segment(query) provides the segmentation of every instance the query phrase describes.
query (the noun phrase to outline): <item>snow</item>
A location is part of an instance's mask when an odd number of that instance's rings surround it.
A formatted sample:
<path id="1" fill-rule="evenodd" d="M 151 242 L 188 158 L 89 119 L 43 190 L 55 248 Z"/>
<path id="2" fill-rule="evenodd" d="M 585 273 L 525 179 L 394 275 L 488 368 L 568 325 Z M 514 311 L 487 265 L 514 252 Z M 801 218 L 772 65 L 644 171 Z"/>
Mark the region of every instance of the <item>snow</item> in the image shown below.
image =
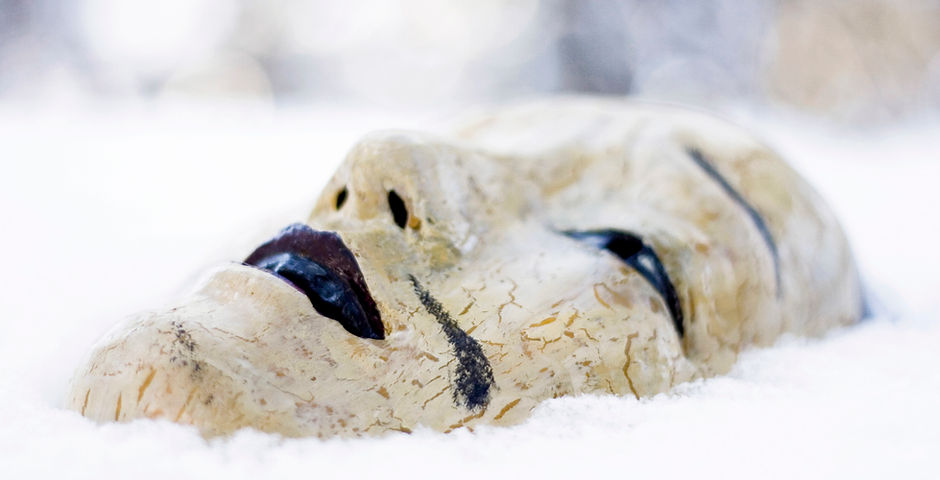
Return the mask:
<path id="1" fill-rule="evenodd" d="M 301 218 L 353 140 L 370 129 L 392 127 L 436 129 L 450 117 L 443 113 L 381 112 L 332 106 L 280 109 L 255 105 L 122 106 L 85 105 L 66 110 L 0 106 L 0 211 L 4 265 L 0 285 L 0 470 L 4 478 L 253 478 L 324 477 L 438 478 L 606 476 L 740 478 L 939 478 L 940 441 L 940 302 L 934 273 L 940 271 L 940 224 L 934 211 L 940 199 L 940 120 L 931 118 L 868 130 L 846 129 L 788 113 L 729 108 L 725 115 L 754 129 L 781 151 L 819 188 L 842 218 L 878 307 L 876 317 L 858 326 L 836 331 L 821 339 L 784 338 L 773 348 L 745 352 L 730 375 L 689 384 L 651 399 L 584 396 L 546 401 L 527 423 L 511 428 L 484 428 L 445 435 L 427 431 L 355 440 L 284 439 L 246 429 L 227 439 L 203 440 L 193 429 L 163 422 L 96 425 L 61 407 L 69 378 L 93 341 L 123 316 L 173 300 L 208 266 L 241 256 L 284 224 Z"/>

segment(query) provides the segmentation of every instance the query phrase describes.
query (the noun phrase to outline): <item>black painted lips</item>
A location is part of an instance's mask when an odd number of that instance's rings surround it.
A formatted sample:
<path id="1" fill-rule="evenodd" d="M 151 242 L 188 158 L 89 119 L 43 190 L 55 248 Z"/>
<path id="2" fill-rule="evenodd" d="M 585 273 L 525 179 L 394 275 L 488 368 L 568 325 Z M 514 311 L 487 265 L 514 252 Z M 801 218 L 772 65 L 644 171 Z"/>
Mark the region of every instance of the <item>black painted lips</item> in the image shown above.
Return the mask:
<path id="1" fill-rule="evenodd" d="M 286 281 L 306 295 L 319 313 L 340 322 L 347 331 L 363 338 L 384 339 L 384 327 L 374 300 L 371 296 L 357 261 L 352 253 L 345 245 L 339 235 L 334 232 L 318 231 L 304 224 L 296 223 L 285 228 L 271 240 L 262 245 L 246 258 L 245 263 L 269 271 Z"/>

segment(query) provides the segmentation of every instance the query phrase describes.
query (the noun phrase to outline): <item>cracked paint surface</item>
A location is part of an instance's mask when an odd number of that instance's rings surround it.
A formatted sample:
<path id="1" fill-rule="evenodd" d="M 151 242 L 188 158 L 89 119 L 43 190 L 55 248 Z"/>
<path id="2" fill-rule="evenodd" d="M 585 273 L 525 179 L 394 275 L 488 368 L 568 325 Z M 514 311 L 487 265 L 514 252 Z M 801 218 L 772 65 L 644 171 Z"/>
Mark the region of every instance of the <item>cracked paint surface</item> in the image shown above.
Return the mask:
<path id="1" fill-rule="evenodd" d="M 316 311 L 303 293 L 263 270 L 236 263 L 215 268 L 194 293 L 171 308 L 130 317 L 99 342 L 72 381 L 68 406 L 99 422 L 158 417 L 196 426 L 206 436 L 225 435 L 245 426 L 289 436 L 354 436 L 429 427 L 443 432 L 485 424 L 508 425 L 523 421 L 542 400 L 573 394 L 602 393 L 640 398 L 660 393 L 681 382 L 728 372 L 741 349 L 770 344 L 784 332 L 814 336 L 859 319 L 862 304 L 856 269 L 840 227 L 812 189 L 770 150 L 737 128 L 700 114 L 623 102 L 580 99 L 523 105 L 470 121 L 449 140 L 406 131 L 374 133 L 355 145 L 323 192 L 307 222 L 313 229 L 336 232 L 355 257 L 382 318 L 385 340 L 359 338 Z M 559 231 L 617 229 L 635 234 L 655 251 L 674 284 L 684 315 L 684 336 L 677 332 L 661 296 L 642 275 L 608 252 L 560 235 Z M 485 401 L 467 401 L 468 383 L 459 377 L 472 364 L 486 372 Z M 407 220 L 396 222 L 387 202 L 391 189 L 401 199 Z M 686 152 L 695 150 L 715 170 L 709 178 Z M 767 239 L 772 234 L 777 259 L 768 254 Z M 707 184 L 719 175 L 728 185 Z"/>

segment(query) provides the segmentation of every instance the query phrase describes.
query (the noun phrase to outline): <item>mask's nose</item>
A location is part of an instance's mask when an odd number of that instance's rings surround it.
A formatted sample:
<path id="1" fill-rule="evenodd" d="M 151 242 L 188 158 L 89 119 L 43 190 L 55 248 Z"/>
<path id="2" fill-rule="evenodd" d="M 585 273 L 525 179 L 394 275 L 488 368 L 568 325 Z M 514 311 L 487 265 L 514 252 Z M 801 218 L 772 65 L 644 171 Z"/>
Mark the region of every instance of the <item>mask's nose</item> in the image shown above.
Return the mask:
<path id="1" fill-rule="evenodd" d="M 498 222 L 519 217 L 531 200 L 524 196 L 527 190 L 514 183 L 521 180 L 511 172 L 512 165 L 481 152 L 465 148 L 422 134 L 395 131 L 374 133 L 362 140 L 353 148 L 320 197 L 308 223 L 335 225 L 345 233 L 361 229 L 377 230 L 414 240 L 422 240 L 428 248 L 452 249 L 453 253 L 463 252 L 475 245 L 479 235 L 491 229 Z"/>
<path id="2" fill-rule="evenodd" d="M 446 195 L 435 187 L 439 165 L 427 155 L 425 142 L 410 134 L 388 132 L 369 136 L 354 147 L 325 190 L 313 213 L 327 214 L 337 211 L 340 216 L 362 220 L 374 220 L 397 230 L 417 230 L 424 226 L 422 220 L 433 206 L 446 204 Z"/>

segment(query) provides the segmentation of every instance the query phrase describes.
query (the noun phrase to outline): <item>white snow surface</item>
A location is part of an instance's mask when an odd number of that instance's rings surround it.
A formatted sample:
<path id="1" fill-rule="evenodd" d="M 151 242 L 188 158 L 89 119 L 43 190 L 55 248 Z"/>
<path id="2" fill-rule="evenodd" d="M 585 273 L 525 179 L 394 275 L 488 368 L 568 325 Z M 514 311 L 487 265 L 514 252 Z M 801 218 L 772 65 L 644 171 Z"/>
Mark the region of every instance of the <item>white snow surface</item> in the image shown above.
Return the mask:
<path id="1" fill-rule="evenodd" d="M 372 129 L 392 127 L 439 129 L 449 115 L 381 112 L 332 106 L 286 109 L 252 106 L 86 106 L 64 110 L 0 104 L 0 209 L 3 261 L 0 289 L 0 473 L 1 478 L 185 479 L 190 478 L 439 478 L 565 477 L 672 478 L 940 478 L 940 305 L 936 272 L 940 272 L 940 121 L 934 117 L 876 129 L 847 129 L 784 113 L 731 107 L 725 115 L 759 133 L 786 156 L 828 199 L 843 221 L 875 299 L 876 316 L 857 326 L 838 330 L 820 339 L 783 338 L 775 347 L 745 352 L 730 374 L 685 385 L 649 399 L 586 396 L 547 401 L 521 426 L 439 434 L 428 430 L 353 440 L 286 439 L 246 429 L 229 438 L 204 440 L 193 428 L 153 421 L 97 425 L 62 407 L 68 381 L 94 341 L 121 317 L 178 299 L 207 266 L 241 257 L 285 224 L 300 219 L 356 138 Z"/>

